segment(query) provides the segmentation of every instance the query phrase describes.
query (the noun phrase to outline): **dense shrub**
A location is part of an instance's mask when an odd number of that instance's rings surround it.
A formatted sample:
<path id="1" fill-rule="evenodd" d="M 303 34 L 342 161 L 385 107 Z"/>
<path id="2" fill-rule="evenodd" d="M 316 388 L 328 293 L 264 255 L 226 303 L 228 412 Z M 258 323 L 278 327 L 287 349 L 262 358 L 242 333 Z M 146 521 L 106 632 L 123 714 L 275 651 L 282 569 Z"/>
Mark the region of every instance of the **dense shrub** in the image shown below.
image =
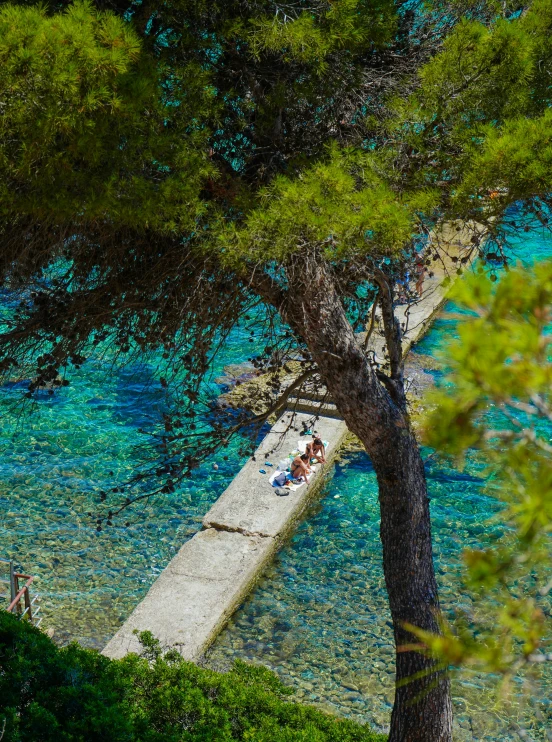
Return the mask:
<path id="1" fill-rule="evenodd" d="M 121 660 L 111 660 L 94 651 L 84 649 L 75 643 L 60 649 L 38 629 L 4 612 L 0 612 L 0 735 L 4 726 L 3 742 L 96 742 L 229 742 L 233 740 L 248 742 L 375 742 L 385 739 L 366 727 L 347 720 L 340 720 L 306 705 L 289 701 L 290 692 L 275 675 L 264 668 L 237 662 L 229 673 L 217 673 L 184 661 L 175 651 L 161 656 L 158 643 L 147 633 L 142 635 L 144 656 L 130 655 Z"/>

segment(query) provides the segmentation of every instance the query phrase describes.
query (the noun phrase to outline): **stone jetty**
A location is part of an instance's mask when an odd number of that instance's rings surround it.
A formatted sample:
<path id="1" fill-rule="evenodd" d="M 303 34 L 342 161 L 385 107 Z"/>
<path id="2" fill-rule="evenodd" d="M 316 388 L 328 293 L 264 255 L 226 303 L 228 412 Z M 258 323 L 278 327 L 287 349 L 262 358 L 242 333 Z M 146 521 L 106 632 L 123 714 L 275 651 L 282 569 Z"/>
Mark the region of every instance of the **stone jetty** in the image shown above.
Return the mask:
<path id="1" fill-rule="evenodd" d="M 202 529 L 187 541 L 154 583 L 147 594 L 103 650 L 104 655 L 117 659 L 132 651 L 140 651 L 135 631 L 150 630 L 165 648 L 175 647 L 187 660 L 195 661 L 199 659 L 249 593 L 267 565 L 292 531 L 307 507 L 319 493 L 329 464 L 318 470 L 309 483 L 283 497 L 278 497 L 268 481 L 270 469 L 263 465 L 266 460 L 275 464 L 297 446 L 299 432 L 312 425 L 314 415 L 318 416 L 314 427 L 327 442 L 327 458 L 331 464 L 348 430 L 331 401 L 321 402 L 319 394 L 310 398 L 307 390 L 290 403 L 295 411 L 293 426 L 290 430 L 291 411 L 286 411 L 273 426 L 257 450 L 205 516 Z M 425 279 L 423 295 L 414 305 L 397 307 L 397 315 L 404 328 L 404 354 L 422 337 L 445 300 L 449 279 L 454 278 L 474 231 L 447 226 L 432 239 L 439 244 L 443 259 L 434 262 L 433 277 Z M 380 334 L 375 331 L 369 346 L 379 358 L 383 358 L 383 343 Z"/>

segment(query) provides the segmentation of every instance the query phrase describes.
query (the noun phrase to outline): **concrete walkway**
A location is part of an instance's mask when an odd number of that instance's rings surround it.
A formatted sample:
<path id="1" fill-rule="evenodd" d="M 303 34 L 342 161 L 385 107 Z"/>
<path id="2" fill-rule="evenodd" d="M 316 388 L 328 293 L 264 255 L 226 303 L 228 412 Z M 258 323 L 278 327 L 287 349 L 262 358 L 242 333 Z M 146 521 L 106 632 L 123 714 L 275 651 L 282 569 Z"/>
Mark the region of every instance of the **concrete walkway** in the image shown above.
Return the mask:
<path id="1" fill-rule="evenodd" d="M 324 472 L 320 466 L 309 483 L 283 497 L 277 496 L 268 481 L 272 469 L 264 465 L 267 460 L 275 465 L 297 447 L 302 422 L 308 425 L 312 418 L 309 414 L 298 414 L 294 421 L 294 428 L 286 432 L 289 422 L 284 414 L 269 432 L 255 454 L 255 461 L 249 460 L 203 519 L 203 529 L 186 542 L 152 586 L 146 596 L 103 650 L 104 655 L 117 659 L 132 651 L 139 651 L 139 644 L 133 630 L 151 630 L 164 647 L 176 647 L 187 660 L 197 660 L 213 641 L 234 611 L 239 607 L 266 566 L 280 547 L 324 482 Z M 346 424 L 341 420 L 325 417 L 316 422 L 316 429 L 328 443 L 327 454 L 329 461 L 334 457 L 347 431 Z M 260 474 L 261 467 L 268 473 Z"/>
<path id="2" fill-rule="evenodd" d="M 255 460 L 248 461 L 203 519 L 203 529 L 186 542 L 152 586 L 146 596 L 103 650 L 104 655 L 117 659 L 132 651 L 139 651 L 139 644 L 133 630 L 149 630 L 160 640 L 162 647 L 176 647 L 186 659 L 193 661 L 200 658 L 244 599 L 322 486 L 328 466 L 319 469 L 309 483 L 284 497 L 277 496 L 267 480 L 272 469 L 264 465 L 265 460 L 275 464 L 296 448 L 302 424 L 311 425 L 313 412 L 319 413 L 320 405 L 311 400 L 312 410 L 296 414 L 294 429 L 288 430 L 290 413 L 286 412 L 274 425 L 255 453 Z M 442 284 L 446 276 L 456 277 L 457 259 L 472 234 L 449 228 L 433 238 L 444 246 L 449 257 L 441 263 L 435 263 L 435 277 L 425 280 L 423 296 L 414 306 L 397 308 L 397 314 L 405 329 L 404 353 L 423 335 L 445 299 L 447 288 Z M 347 431 L 345 423 L 336 417 L 320 416 L 315 428 L 328 443 L 327 451 L 329 462 L 334 458 Z M 375 332 L 370 346 L 381 359 L 383 353 L 383 342 Z M 258 469 L 265 469 L 267 473 L 262 475 Z"/>

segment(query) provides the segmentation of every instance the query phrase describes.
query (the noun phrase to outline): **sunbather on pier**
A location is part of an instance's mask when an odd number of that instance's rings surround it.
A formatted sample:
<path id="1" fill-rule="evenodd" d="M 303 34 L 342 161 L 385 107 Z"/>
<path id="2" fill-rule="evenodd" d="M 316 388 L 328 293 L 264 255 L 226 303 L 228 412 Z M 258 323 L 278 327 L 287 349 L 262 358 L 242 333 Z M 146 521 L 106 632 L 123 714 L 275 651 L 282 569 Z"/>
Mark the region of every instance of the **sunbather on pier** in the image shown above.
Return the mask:
<path id="1" fill-rule="evenodd" d="M 307 442 L 305 449 L 305 453 L 308 455 L 310 464 L 311 459 L 315 459 L 317 463 L 325 463 L 325 450 L 323 442 L 320 438 L 313 435 L 313 441 Z"/>
<path id="2" fill-rule="evenodd" d="M 304 481 L 307 481 L 307 478 L 311 471 L 309 464 L 310 459 L 308 454 L 306 453 L 301 455 L 296 456 L 292 463 L 290 468 L 291 472 L 294 479 L 299 479 L 304 478 Z"/>
<path id="3" fill-rule="evenodd" d="M 315 437 L 312 444 L 312 454 L 315 459 L 320 463 L 326 463 L 325 452 L 325 447 L 323 442 L 321 438 Z"/>

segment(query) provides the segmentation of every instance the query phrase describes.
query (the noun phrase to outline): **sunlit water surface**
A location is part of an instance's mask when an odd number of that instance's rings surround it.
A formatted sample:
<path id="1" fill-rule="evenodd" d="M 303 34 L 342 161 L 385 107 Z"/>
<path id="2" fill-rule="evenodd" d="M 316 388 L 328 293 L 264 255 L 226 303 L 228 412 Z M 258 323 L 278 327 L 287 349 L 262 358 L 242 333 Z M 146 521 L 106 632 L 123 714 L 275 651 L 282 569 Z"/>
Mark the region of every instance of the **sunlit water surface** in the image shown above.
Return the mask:
<path id="1" fill-rule="evenodd" d="M 181 544 L 197 530 L 202 517 L 244 462 L 234 449 L 216 472 L 209 464 L 191 482 L 171 495 L 157 498 L 132 515 L 129 528 L 120 522 L 98 534 L 87 512 L 96 509 L 100 491 L 129 477 L 142 461 L 136 446 L 145 442 L 138 429 L 160 418 L 163 402 L 151 368 L 145 366 L 119 371 L 99 360 L 90 360 L 73 379 L 74 383 L 50 400 L 43 400 L 31 423 L 20 420 L 11 408 L 20 391 L 6 387 L 0 394 L 1 429 L 0 488 L 0 556 L 12 557 L 38 579 L 45 627 L 53 628 L 58 642 L 76 639 L 87 646 L 101 648 L 138 602 Z M 224 668 L 236 657 L 262 663 L 274 669 L 305 700 L 385 729 L 393 699 L 393 656 L 392 633 L 383 580 L 375 477 L 366 454 L 354 452 L 343 457 L 330 474 L 322 497 L 214 645 L 207 661 Z M 487 522 L 501 507 L 482 485 L 483 462 L 473 455 L 462 473 L 434 460 L 428 464 L 437 572 L 444 609 L 463 609 L 469 616 L 475 608 L 470 597 L 462 588 L 462 549 L 487 544 L 501 535 L 501 526 Z M 520 683 L 509 703 L 494 705 L 494 690 L 483 678 L 463 676 L 454 679 L 456 740 L 519 740 L 513 723 L 523 724 L 533 739 L 543 739 L 550 714 L 548 702 L 537 689 Z M 243 362 L 255 347 L 240 330 L 230 338 L 212 373 L 214 378 L 226 364 Z M 429 356 L 444 347 L 453 330 L 450 320 L 440 319 L 416 350 Z M 552 240 L 532 234 L 519 247 L 520 258 L 552 256 Z"/>

